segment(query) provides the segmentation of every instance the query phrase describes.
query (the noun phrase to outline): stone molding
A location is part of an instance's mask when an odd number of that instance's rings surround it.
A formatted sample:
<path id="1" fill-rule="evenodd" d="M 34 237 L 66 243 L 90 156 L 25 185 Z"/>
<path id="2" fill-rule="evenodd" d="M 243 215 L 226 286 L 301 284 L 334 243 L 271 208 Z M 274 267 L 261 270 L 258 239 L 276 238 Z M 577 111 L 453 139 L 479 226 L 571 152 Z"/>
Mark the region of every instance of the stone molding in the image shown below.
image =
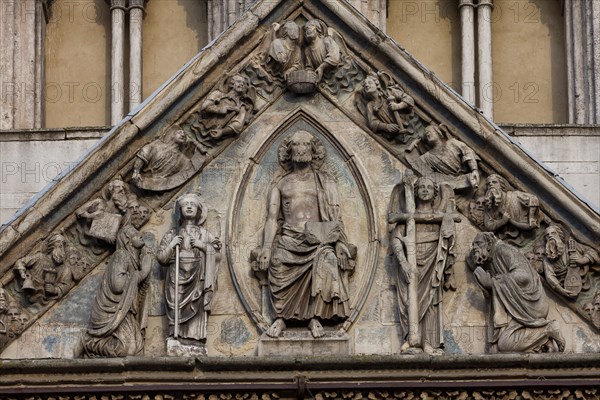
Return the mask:
<path id="1" fill-rule="evenodd" d="M 79 398 L 101 398 L 118 395 L 122 398 L 174 399 L 215 398 L 266 398 L 298 398 L 305 397 L 327 399 L 347 398 L 394 399 L 410 398 L 513 399 L 568 399 L 587 399 L 598 398 L 600 373 L 600 356 L 596 354 L 562 354 L 558 356 L 546 354 L 465 355 L 433 357 L 422 355 L 407 355 L 330 357 L 206 358 L 152 358 L 129 357 L 121 359 L 61 360 L 5 360 L 0 366 L 0 399 L 22 398 L 7 394 L 36 395 L 46 399 L 43 395 L 88 396 Z"/>

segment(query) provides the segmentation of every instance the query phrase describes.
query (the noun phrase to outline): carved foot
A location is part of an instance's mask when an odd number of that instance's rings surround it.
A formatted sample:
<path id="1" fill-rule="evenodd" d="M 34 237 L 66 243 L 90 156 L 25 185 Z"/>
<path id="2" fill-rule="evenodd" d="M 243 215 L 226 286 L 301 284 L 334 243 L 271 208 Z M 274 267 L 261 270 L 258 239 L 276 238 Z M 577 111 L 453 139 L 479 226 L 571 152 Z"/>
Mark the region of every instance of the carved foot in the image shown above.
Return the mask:
<path id="1" fill-rule="evenodd" d="M 423 350 L 419 347 L 411 346 L 408 341 L 405 341 L 402 345 L 400 349 L 401 353 L 408 354 L 418 354 L 423 353 Z"/>
<path id="2" fill-rule="evenodd" d="M 430 344 L 426 342 L 423 346 L 423 352 L 427 353 L 425 354 L 436 355 L 441 355 L 445 354 L 442 348 L 435 348 Z"/>
<path id="3" fill-rule="evenodd" d="M 311 319 L 308 325 L 308 327 L 312 334 L 314 338 L 318 338 L 324 336 L 325 332 L 322 326 L 318 320 L 314 318 L 312 319 Z"/>
<path id="4" fill-rule="evenodd" d="M 271 337 L 275 338 L 279 337 L 286 328 L 286 324 L 282 318 L 278 318 L 268 329 L 266 332 L 267 335 Z"/>

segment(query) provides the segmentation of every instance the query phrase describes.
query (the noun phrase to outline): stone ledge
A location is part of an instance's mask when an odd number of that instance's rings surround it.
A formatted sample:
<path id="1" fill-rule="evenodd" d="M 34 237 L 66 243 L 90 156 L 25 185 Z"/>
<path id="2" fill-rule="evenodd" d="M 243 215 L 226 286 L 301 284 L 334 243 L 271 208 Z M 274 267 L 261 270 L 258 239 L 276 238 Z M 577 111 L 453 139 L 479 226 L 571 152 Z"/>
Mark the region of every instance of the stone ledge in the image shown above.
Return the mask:
<path id="1" fill-rule="evenodd" d="M 42 141 L 77 140 L 86 140 L 99 139 L 103 137 L 110 131 L 111 127 L 74 127 L 70 128 L 59 128 L 37 129 L 26 129 L 0 130 L 0 142 L 19 142 Z"/>

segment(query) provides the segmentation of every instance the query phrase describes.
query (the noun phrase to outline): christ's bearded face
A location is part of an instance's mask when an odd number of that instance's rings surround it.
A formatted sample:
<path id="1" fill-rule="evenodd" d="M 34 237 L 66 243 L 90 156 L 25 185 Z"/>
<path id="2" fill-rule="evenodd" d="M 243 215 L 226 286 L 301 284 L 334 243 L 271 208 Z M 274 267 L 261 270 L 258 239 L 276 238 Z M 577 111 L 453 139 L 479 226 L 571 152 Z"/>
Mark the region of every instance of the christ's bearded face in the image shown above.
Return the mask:
<path id="1" fill-rule="evenodd" d="M 311 163 L 313 155 L 312 152 L 312 136 L 309 134 L 304 132 L 300 132 L 295 134 L 290 143 L 291 158 L 294 163 Z"/>

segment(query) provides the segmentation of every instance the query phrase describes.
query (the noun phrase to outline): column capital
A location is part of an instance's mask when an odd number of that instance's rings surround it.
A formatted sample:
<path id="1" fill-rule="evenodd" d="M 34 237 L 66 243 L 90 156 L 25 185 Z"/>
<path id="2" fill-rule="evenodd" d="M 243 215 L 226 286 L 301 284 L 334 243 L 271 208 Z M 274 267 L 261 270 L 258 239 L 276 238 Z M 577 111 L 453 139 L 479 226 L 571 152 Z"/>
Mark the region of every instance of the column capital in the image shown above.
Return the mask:
<path id="1" fill-rule="evenodd" d="M 460 0 L 459 3 L 458 7 L 459 9 L 466 6 L 475 7 L 474 0 Z"/>
<path id="2" fill-rule="evenodd" d="M 129 9 L 136 8 L 138 8 L 144 10 L 148 0 L 129 0 Z"/>
<path id="3" fill-rule="evenodd" d="M 493 0 L 479 0 L 478 6 L 488 6 L 493 7 Z"/>

